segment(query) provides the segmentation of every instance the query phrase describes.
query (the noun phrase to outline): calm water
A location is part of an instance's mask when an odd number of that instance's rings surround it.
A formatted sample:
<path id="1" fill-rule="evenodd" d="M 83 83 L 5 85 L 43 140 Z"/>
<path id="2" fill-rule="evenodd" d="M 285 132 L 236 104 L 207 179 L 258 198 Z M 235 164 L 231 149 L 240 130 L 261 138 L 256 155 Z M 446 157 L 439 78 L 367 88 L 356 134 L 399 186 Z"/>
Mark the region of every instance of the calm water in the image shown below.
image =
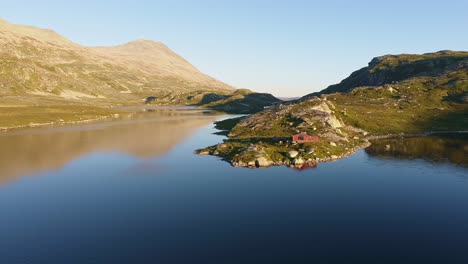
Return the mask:
<path id="1" fill-rule="evenodd" d="M 467 140 L 434 138 L 432 142 L 418 139 L 390 141 L 377 144 L 346 159 L 331 163 L 320 164 L 316 169 L 297 171 L 282 167 L 255 169 L 234 168 L 214 157 L 200 157 L 192 154 L 195 149 L 222 141 L 222 136 L 213 135 L 212 121 L 221 117 L 199 112 L 166 109 L 142 114 L 131 119 L 89 125 L 16 131 L 0 135 L 0 263 L 290 263 L 468 263 L 468 193 Z"/>

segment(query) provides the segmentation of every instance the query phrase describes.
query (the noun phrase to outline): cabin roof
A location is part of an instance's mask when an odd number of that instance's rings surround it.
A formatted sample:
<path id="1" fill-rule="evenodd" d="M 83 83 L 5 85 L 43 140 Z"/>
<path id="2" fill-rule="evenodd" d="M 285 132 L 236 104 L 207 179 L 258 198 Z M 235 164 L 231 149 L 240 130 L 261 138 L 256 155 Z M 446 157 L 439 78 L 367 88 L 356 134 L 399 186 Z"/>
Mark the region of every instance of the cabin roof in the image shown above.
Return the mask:
<path id="1" fill-rule="evenodd" d="M 314 136 L 314 137 L 318 135 L 311 135 L 304 133 L 297 133 L 292 136 Z"/>

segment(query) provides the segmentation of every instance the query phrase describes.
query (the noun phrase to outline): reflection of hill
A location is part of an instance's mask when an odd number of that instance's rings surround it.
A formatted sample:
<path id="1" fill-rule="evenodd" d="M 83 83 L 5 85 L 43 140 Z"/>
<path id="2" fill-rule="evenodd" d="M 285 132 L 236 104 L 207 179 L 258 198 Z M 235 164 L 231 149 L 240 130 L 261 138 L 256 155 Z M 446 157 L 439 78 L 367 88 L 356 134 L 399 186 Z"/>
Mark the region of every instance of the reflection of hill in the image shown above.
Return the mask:
<path id="1" fill-rule="evenodd" d="M 30 173 L 57 168 L 82 155 L 97 151 L 117 151 L 143 157 L 157 156 L 167 152 L 174 146 L 188 136 L 194 129 L 213 122 L 214 118 L 210 117 L 193 116 L 168 113 L 164 114 L 158 113 L 146 113 L 144 117 L 112 122 L 88 125 L 18 131 L 13 133 L 0 134 L 0 183 L 13 177 Z"/>
<path id="2" fill-rule="evenodd" d="M 389 157 L 401 159 L 416 158 L 422 158 L 437 162 L 445 162 L 447 161 L 455 164 L 468 166 L 468 137 L 465 135 L 458 135 L 460 136 L 440 137 L 433 136 L 427 137 L 380 140 L 373 142 L 371 146 L 365 150 L 369 155 L 380 157 Z"/>

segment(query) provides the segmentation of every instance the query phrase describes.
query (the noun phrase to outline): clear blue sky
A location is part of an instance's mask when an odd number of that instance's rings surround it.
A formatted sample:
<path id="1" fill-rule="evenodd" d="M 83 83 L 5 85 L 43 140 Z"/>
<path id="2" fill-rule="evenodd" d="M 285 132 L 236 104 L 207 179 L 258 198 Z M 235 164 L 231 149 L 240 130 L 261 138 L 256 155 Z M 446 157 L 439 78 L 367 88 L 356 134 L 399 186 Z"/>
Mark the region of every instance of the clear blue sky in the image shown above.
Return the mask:
<path id="1" fill-rule="evenodd" d="M 299 96 L 322 89 L 345 78 L 353 71 L 366 65 L 373 57 L 386 54 L 431 52 L 445 49 L 468 50 L 468 0 L 422 1 L 399 0 L 385 1 L 336 1 L 263 1 L 259 0 L 205 1 L 201 0 L 185 1 L 98 1 L 44 1 L 2 0 L 0 6 L 0 16 L 14 23 L 25 24 L 54 29 L 71 40 L 83 45 L 116 45 L 140 38 L 162 41 L 201 70 L 208 74 L 237 87 L 272 93 L 278 96 Z"/>

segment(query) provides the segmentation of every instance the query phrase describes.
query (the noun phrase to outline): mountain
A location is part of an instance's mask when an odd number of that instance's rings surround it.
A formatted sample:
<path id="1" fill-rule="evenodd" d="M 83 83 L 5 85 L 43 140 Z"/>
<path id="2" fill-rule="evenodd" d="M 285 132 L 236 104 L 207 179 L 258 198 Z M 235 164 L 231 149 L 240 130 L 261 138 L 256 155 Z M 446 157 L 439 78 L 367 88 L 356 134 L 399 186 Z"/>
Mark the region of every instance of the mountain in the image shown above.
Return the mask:
<path id="1" fill-rule="evenodd" d="M 232 88 L 221 82 L 211 77 L 204 74 L 179 55 L 175 53 L 162 43 L 149 40 L 138 40 L 122 45 L 111 47 L 94 47 L 92 50 L 122 64 L 150 75 L 170 76 L 188 81 L 203 87 L 212 88 L 222 90 L 233 90 Z"/>
<path id="2" fill-rule="evenodd" d="M 339 84 L 331 86 L 321 92 L 308 95 L 296 101 L 286 102 L 253 115 L 224 122 L 218 126 L 225 125 L 228 130 L 229 139 L 222 143 L 200 150 L 199 153 L 219 156 L 237 166 L 259 167 L 275 165 L 285 165 L 298 167 L 314 165 L 319 162 L 334 160 L 345 157 L 370 144 L 368 140 L 412 134 L 423 135 L 444 132 L 468 131 L 468 52 L 444 51 L 419 55 L 389 55 L 373 59 L 368 66 L 353 73 Z M 297 133 L 318 135 L 318 142 L 295 144 L 290 137 Z"/>
<path id="3" fill-rule="evenodd" d="M 234 88 L 202 73 L 183 58 L 175 53 L 162 43 L 148 40 L 138 40 L 122 45 L 111 47 L 87 47 L 74 43 L 55 32 L 51 30 L 12 24 L 0 19 L 0 100 L 5 104 L 51 104 L 63 101 L 105 103 L 132 103 L 141 102 L 147 97 L 151 96 L 161 100 L 165 104 L 180 104 L 197 103 L 186 99 L 191 96 L 207 93 L 228 94 L 234 92 Z"/>
<path id="4" fill-rule="evenodd" d="M 327 94 L 341 92 L 348 92 L 357 87 L 372 86 L 381 86 L 385 84 L 391 84 L 405 80 L 425 77 L 432 78 L 433 81 L 451 79 L 453 82 L 449 85 L 458 86 L 466 85 L 465 79 L 468 67 L 468 52 L 458 51 L 449 51 L 447 50 L 434 53 L 428 53 L 420 55 L 413 54 L 389 55 L 374 58 L 369 62 L 368 66 L 354 72 L 347 78 L 338 84 L 332 85 L 320 92 L 310 95 Z M 461 75 L 454 78 L 452 77 L 455 75 Z"/>

